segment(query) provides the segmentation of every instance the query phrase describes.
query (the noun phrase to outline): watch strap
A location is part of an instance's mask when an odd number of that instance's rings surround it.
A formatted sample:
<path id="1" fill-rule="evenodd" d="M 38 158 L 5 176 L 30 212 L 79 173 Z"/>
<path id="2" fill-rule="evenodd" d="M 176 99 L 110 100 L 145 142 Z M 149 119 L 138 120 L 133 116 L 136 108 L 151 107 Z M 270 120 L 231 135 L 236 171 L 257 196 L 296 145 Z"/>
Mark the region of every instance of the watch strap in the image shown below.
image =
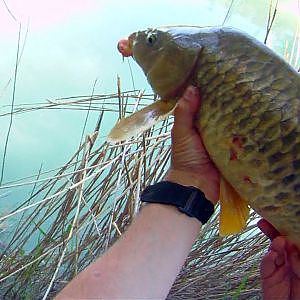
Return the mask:
<path id="1" fill-rule="evenodd" d="M 197 218 L 202 224 L 206 223 L 214 212 L 214 206 L 211 201 L 206 198 L 204 193 L 200 190 L 194 187 L 190 186 L 184 186 L 173 182 L 167 181 L 163 181 L 157 183 L 153 185 L 147 186 L 141 195 L 141 202 L 156 203 L 171 205 L 175 206 L 180 211 L 191 217 Z"/>

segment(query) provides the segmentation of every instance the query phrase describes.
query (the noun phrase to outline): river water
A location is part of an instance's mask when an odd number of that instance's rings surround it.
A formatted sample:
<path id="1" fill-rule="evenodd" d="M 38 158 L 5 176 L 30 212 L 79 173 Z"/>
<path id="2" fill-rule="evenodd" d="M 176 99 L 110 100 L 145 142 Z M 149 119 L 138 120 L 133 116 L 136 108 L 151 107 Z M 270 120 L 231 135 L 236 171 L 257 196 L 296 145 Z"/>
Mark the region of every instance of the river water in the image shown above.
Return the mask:
<path id="1" fill-rule="evenodd" d="M 72 1 L 72 5 L 67 1 L 44 1 L 42 6 L 31 0 L 20 5 L 17 0 L 8 2 L 9 10 L 3 4 L 0 8 L 0 138 L 2 142 L 0 146 L 0 156 L 1 166 L 5 147 L 5 142 L 11 117 L 2 115 L 9 112 L 13 97 L 15 68 L 19 27 L 21 21 L 19 60 L 15 89 L 14 106 L 41 103 L 59 98 L 91 94 L 96 79 L 94 94 L 114 93 L 117 91 L 116 78 L 120 75 L 122 91 L 133 89 L 129 65 L 127 61 L 123 62 L 116 48 L 117 41 L 131 32 L 149 27 L 170 24 L 209 26 L 221 25 L 232 26 L 245 31 L 263 41 L 265 36 L 270 2 L 265 0 L 239 1 L 195 0 L 153 1 Z M 4 167 L 2 186 L 14 181 L 37 173 L 42 164 L 43 171 L 59 167 L 69 159 L 78 147 L 86 114 L 79 110 L 64 109 L 62 110 L 40 110 L 14 115 L 12 121 Z M 287 51 L 291 53 L 300 13 L 298 1 L 279 1 L 279 5 L 272 29 L 267 44 L 283 57 Z M 32 187 L 20 188 L 0 188 L 0 216 L 10 211 L 28 195 Z M 151 92 L 143 74 L 136 64 L 131 60 L 135 88 Z M 106 120 L 101 135 L 104 139 L 107 132 L 117 120 L 117 113 Z M 87 126 L 86 133 L 90 132 L 93 128 L 99 112 L 92 112 Z"/>

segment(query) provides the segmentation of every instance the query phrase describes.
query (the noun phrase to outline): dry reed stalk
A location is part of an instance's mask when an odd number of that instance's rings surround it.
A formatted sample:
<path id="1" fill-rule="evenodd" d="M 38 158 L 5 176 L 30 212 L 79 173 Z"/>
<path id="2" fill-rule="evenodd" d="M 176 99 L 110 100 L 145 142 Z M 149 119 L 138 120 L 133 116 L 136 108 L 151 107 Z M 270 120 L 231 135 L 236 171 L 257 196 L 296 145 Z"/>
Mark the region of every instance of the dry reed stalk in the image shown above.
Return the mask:
<path id="1" fill-rule="evenodd" d="M 159 131 L 163 136 L 157 135 L 157 131 L 152 130 L 152 134 L 142 138 L 148 149 L 153 149 L 150 154 L 145 152 L 145 147 L 141 148 L 141 141 L 137 139 L 112 147 L 103 142 L 98 149 L 89 152 L 88 157 L 83 154 L 88 141 L 84 143 L 66 164 L 51 177 L 43 178 L 38 177 L 33 180 L 2 186 L 2 190 L 13 189 L 23 185 L 30 185 L 34 187 L 30 197 L 12 212 L 1 216 L 0 222 L 9 221 L 19 216 L 24 215 L 20 220 L 19 230 L 12 234 L 8 243 L 1 256 L 1 282 L 4 283 L 0 293 L 4 297 L 15 297 L 26 294 L 29 290 L 36 296 L 41 297 L 56 289 L 57 283 L 61 284 L 72 277 L 77 264 L 79 271 L 104 251 L 106 243 L 111 244 L 122 232 L 132 219 L 137 207 L 138 183 L 141 179 L 148 180 L 150 176 L 155 179 L 153 168 L 158 168 L 169 155 L 159 156 L 169 149 L 164 146 L 167 141 L 169 127 L 165 126 Z M 129 93 L 123 93 L 124 101 L 129 109 L 137 109 L 142 98 L 142 93 L 128 97 Z M 77 160 L 81 153 L 87 163 L 79 165 L 75 171 L 71 169 L 77 165 Z M 149 156 L 149 174 L 145 167 L 145 163 L 136 164 L 141 159 L 146 162 Z M 78 200 L 75 195 L 81 189 L 80 196 L 82 207 L 78 210 Z M 134 199 L 134 203 L 128 205 L 127 197 Z M 31 243 L 32 237 L 38 237 L 38 243 Z M 69 246 L 72 241 L 77 242 L 74 249 Z M 125 178 L 116 176 L 116 174 L 126 174 Z M 120 192 L 116 194 L 116 186 L 120 186 Z M 110 217 L 115 210 L 112 224 Z M 34 282 L 34 291 L 32 286 L 29 282 Z M 144 181 L 141 186 L 148 185 Z M 43 175 L 48 172 L 38 172 Z M 85 101 L 92 100 L 85 97 Z"/>
<path id="2" fill-rule="evenodd" d="M 23 184 L 35 186 L 35 190 L 29 198 L 15 210 L 1 217 L 0 222 L 7 221 L 24 214 L 17 231 L 11 237 L 1 256 L 0 268 L 1 272 L 0 281 L 2 285 L 0 295 L 4 298 L 16 298 L 30 295 L 36 298 L 50 298 L 68 282 L 75 274 L 83 269 L 114 243 L 131 222 L 139 208 L 139 194 L 144 187 L 162 179 L 168 166 L 170 155 L 170 131 L 173 119 L 170 118 L 146 132 L 140 137 L 115 145 L 102 144 L 94 150 L 95 143 L 88 139 L 80 147 L 67 163 L 51 177 L 47 176 L 45 180 L 37 176 L 36 180 L 32 180 L 14 185 L 9 185 L 4 189 L 13 189 Z M 245 287 L 239 293 L 241 297 L 250 297 L 259 295 L 258 262 L 267 245 L 266 239 L 256 231 L 255 226 L 249 226 L 243 234 L 223 239 L 218 236 L 218 220 L 216 215 L 202 232 L 194 246 L 186 263 L 170 292 L 169 299 L 193 299 L 196 295 L 214 299 L 222 299 L 226 295 L 233 295 L 241 284 L 242 278 L 248 278 Z M 112 100 L 121 97 L 124 105 L 132 111 L 140 108 L 143 94 L 120 93 L 112 96 Z M 101 124 L 97 124 L 93 134 L 97 135 Z M 80 156 L 83 160 L 74 170 Z M 38 238 L 36 243 L 31 242 L 33 237 Z M 104 106 L 103 113 L 108 110 Z M 217 270 L 218 278 L 214 278 Z"/>
<path id="3" fill-rule="evenodd" d="M 13 111 L 4 112 L 1 116 L 13 114 L 30 113 L 42 109 L 71 109 L 101 113 L 94 130 L 65 165 L 56 170 L 41 170 L 33 176 L 0 187 L 4 191 L 17 189 L 22 186 L 32 186 L 32 191 L 22 204 L 10 212 L 0 217 L 0 224 L 17 222 L 17 226 L 7 239 L 6 246 L 0 254 L 0 299 L 52 298 L 78 272 L 82 270 L 100 255 L 122 235 L 140 208 L 139 195 L 144 187 L 162 179 L 168 166 L 170 157 L 170 131 L 173 120 L 169 118 L 147 131 L 141 136 L 116 145 L 109 145 L 105 142 L 97 145 L 104 114 L 115 111 L 121 117 L 142 107 L 154 97 L 135 90 L 122 92 L 120 82 L 116 94 L 69 97 L 32 105 L 15 105 Z M 221 239 L 218 234 L 218 220 L 217 212 L 203 229 L 193 247 L 186 262 L 170 292 L 168 299 L 260 299 L 259 264 L 262 256 L 266 250 L 269 242 L 257 229 L 255 225 L 257 217 L 252 211 L 248 226 L 241 234 Z M 269 14 L 267 37 L 271 29 L 276 13 L 271 17 L 271 4 Z"/>
<path id="4" fill-rule="evenodd" d="M 276 0 L 276 3 L 274 9 L 273 8 L 273 0 L 270 0 L 270 4 L 268 14 L 268 18 L 267 22 L 266 31 L 264 42 L 265 45 L 267 42 L 268 37 L 273 25 L 276 16 L 278 9 L 277 11 L 278 4 L 278 0 Z M 273 15 L 272 12 L 272 8 L 273 10 Z"/>

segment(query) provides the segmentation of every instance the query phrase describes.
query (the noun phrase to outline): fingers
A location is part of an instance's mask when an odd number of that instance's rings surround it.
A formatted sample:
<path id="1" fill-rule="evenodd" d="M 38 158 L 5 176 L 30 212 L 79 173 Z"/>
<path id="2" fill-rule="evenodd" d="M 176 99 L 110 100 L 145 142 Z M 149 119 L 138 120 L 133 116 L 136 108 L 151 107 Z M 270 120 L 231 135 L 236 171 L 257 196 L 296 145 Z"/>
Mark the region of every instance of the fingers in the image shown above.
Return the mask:
<path id="1" fill-rule="evenodd" d="M 278 235 L 280 235 L 280 234 L 269 222 L 264 219 L 262 219 L 258 221 L 257 225 L 262 232 L 272 240 L 271 244 L 270 249 L 278 253 L 284 253 L 285 249 L 287 252 L 287 258 L 289 262 L 290 266 L 292 270 L 296 275 L 296 276 L 300 278 L 300 252 L 295 245 L 288 241 L 283 237 Z M 284 257 L 281 255 L 277 260 L 277 265 L 280 265 L 284 263 Z M 266 258 L 269 259 L 271 258 Z"/>
<path id="2" fill-rule="evenodd" d="M 279 233 L 269 222 L 264 219 L 262 219 L 258 221 L 257 225 L 262 232 L 268 237 L 272 240 L 278 236 L 279 234 Z"/>
<path id="3" fill-rule="evenodd" d="M 279 236 L 277 237 L 273 240 L 271 244 L 270 249 L 277 252 L 278 253 L 283 254 L 285 251 L 286 243 L 286 239 L 284 238 L 285 237 Z"/>
<path id="4" fill-rule="evenodd" d="M 276 253 L 276 258 L 274 254 L 271 254 L 271 257 L 266 258 L 267 260 L 267 264 L 270 259 L 270 258 L 274 258 L 274 265 L 278 267 L 282 266 L 287 260 L 289 264 L 289 265 L 296 276 L 300 278 L 300 252 L 295 245 L 288 241 L 283 237 L 282 236 L 278 236 L 272 241 L 269 252 L 267 255 L 269 255 L 269 253 Z"/>
<path id="5" fill-rule="evenodd" d="M 287 243 L 288 259 L 290 266 L 294 274 L 300 279 L 300 251 L 295 245 L 288 241 Z"/>
<path id="6" fill-rule="evenodd" d="M 261 265 L 261 277 L 262 285 L 263 299 L 269 300 L 278 299 L 289 299 L 290 289 L 290 282 L 288 266 L 285 264 L 280 265 L 282 266 L 277 266 L 277 260 L 280 255 L 271 249 L 265 256 L 262 260 Z"/>
<path id="7" fill-rule="evenodd" d="M 290 265 L 293 271 L 297 276 L 300 280 L 300 255 L 298 251 L 296 250 L 295 250 L 289 255 L 289 259 Z"/>
<path id="8" fill-rule="evenodd" d="M 269 251 L 263 258 L 261 262 L 261 278 L 264 279 L 268 278 L 274 273 L 276 269 L 276 265 L 275 262 L 278 257 L 278 255 L 277 253 L 273 251 Z"/>
<path id="9" fill-rule="evenodd" d="M 285 262 L 286 255 L 285 250 L 286 243 L 284 238 L 282 237 L 276 237 L 272 242 L 269 251 L 265 256 L 262 261 L 261 266 L 262 277 L 265 278 L 272 275 L 272 274 L 277 268 L 282 266 Z"/>
<path id="10" fill-rule="evenodd" d="M 195 116 L 199 108 L 200 104 L 200 96 L 199 92 L 197 88 L 192 86 L 189 86 L 185 91 L 183 95 L 180 99 L 174 113 L 175 119 L 174 125 L 175 129 L 175 130 L 179 130 L 184 133 L 194 128 L 194 122 Z"/>

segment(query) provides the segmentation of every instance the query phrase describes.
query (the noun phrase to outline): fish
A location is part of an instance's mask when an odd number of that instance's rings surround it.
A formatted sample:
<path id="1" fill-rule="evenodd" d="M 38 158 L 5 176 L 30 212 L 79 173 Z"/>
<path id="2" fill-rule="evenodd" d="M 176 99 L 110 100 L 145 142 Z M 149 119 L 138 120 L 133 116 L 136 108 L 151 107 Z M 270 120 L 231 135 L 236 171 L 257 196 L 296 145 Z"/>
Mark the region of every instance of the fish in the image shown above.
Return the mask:
<path id="1" fill-rule="evenodd" d="M 194 85 L 201 90 L 201 105 L 194 124 L 200 132 L 206 149 L 211 159 L 219 170 L 221 175 L 220 190 L 220 235 L 224 236 L 241 232 L 246 227 L 250 207 L 269 222 L 283 235 L 300 247 L 300 76 L 294 68 L 272 50 L 255 38 L 237 29 L 229 27 L 164 26 L 135 32 L 125 39 L 119 40 L 118 49 L 123 56 L 132 57 L 142 69 L 153 90 L 160 98 L 149 106 L 125 118 L 115 125 L 107 138 L 113 143 L 136 135 L 172 113 L 180 96 L 188 85 Z"/>

